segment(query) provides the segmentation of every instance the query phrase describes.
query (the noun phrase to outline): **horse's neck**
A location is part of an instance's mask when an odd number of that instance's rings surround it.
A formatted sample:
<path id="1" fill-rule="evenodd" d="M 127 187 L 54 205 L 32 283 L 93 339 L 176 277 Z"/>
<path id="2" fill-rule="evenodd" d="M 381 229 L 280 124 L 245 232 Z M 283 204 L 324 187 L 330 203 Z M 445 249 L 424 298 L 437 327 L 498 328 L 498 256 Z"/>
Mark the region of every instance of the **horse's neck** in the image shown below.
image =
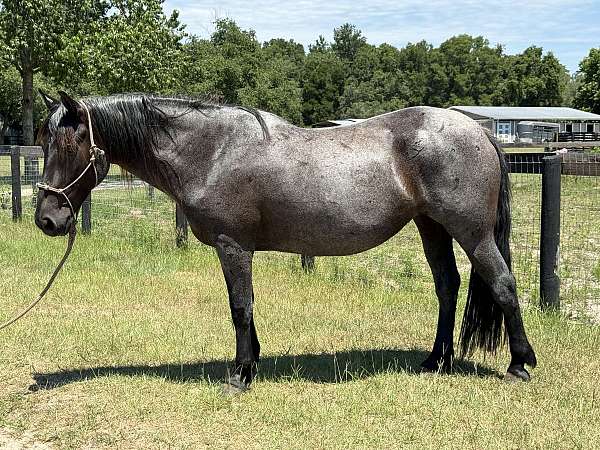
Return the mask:
<path id="1" fill-rule="evenodd" d="M 114 162 L 127 172 L 162 191 L 175 198 L 177 194 L 177 187 L 178 181 L 174 173 L 168 173 L 174 171 L 164 170 L 165 162 L 158 162 L 153 154 L 145 155 L 145 160 L 134 160 L 123 158 Z M 167 160 L 166 165 L 170 164 Z"/>
<path id="2" fill-rule="evenodd" d="M 216 150 L 221 144 L 218 131 L 236 135 L 240 134 L 236 127 L 241 121 L 236 120 L 236 116 L 248 113 L 234 108 L 223 108 L 214 111 L 208 120 L 206 115 L 201 112 L 193 112 L 181 117 L 182 122 L 172 129 L 173 136 L 161 135 L 157 147 L 158 151 L 152 150 L 150 146 L 145 146 L 146 150 L 143 155 L 133 155 L 127 152 L 114 152 L 107 143 L 108 156 L 110 162 L 118 165 L 130 173 L 177 199 L 181 194 L 182 183 L 192 180 L 201 183 L 203 178 L 202 174 L 206 169 Z M 183 112 L 176 109 L 172 110 L 166 108 L 168 113 L 176 117 Z M 262 139 L 262 134 L 257 132 L 257 139 Z M 194 169 L 190 170 L 192 164 Z"/>

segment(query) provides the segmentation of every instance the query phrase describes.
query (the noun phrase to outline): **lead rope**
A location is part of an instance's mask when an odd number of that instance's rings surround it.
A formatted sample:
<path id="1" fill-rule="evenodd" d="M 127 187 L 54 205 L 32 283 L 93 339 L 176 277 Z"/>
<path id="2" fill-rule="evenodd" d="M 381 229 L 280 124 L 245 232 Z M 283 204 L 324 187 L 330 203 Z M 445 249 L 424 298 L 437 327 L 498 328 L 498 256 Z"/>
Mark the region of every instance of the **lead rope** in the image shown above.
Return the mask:
<path id="1" fill-rule="evenodd" d="M 96 181 L 94 187 L 98 184 L 98 176 L 95 164 L 95 152 L 100 149 L 95 145 L 90 113 L 86 105 L 82 101 L 82 104 L 87 114 L 89 135 L 90 139 L 90 161 L 81 174 L 72 182 L 67 186 L 63 188 L 55 188 L 46 184 L 38 183 L 38 188 L 51 191 L 63 195 L 67 202 L 73 216 L 73 222 L 69 230 L 69 234 L 67 246 L 65 253 L 54 271 L 46 285 L 37 298 L 31 304 L 15 317 L 0 325 L 0 331 L 11 325 L 23 317 L 41 301 L 52 285 L 55 279 L 61 270 L 72 250 L 76 236 L 76 228 L 77 216 L 72 205 L 70 200 L 64 192 L 79 181 L 91 166 L 93 167 Z"/>
<path id="2" fill-rule="evenodd" d="M 69 236 L 66 250 L 64 255 L 44 288 L 34 302 L 33 302 L 19 314 L 0 326 L 0 331 L 11 325 L 28 313 L 32 309 L 42 300 L 52 285 L 54 281 L 70 254 L 76 237 L 76 227 L 74 222 L 69 231 Z"/>

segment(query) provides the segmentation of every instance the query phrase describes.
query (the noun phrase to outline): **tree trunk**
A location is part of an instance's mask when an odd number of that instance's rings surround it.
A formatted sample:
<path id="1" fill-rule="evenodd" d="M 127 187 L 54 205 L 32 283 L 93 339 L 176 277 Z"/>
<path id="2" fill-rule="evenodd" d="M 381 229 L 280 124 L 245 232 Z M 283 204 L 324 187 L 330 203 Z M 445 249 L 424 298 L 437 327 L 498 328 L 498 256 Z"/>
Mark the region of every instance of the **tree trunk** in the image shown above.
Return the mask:
<path id="1" fill-rule="evenodd" d="M 22 98 L 22 123 L 23 141 L 24 145 L 29 146 L 34 145 L 33 108 L 34 104 L 33 93 L 33 63 L 31 59 L 31 54 L 30 49 L 26 48 L 21 50 L 22 84 L 22 89 L 23 93 Z M 39 174 L 39 166 L 37 158 L 26 157 L 24 160 L 24 181 L 27 182 L 35 183 Z"/>
<path id="2" fill-rule="evenodd" d="M 6 120 L 4 119 L 3 118 L 2 126 L 0 132 L 0 145 L 3 145 L 4 143 L 5 135 L 8 128 L 8 124 Z"/>
<path id="3" fill-rule="evenodd" d="M 31 59 L 31 54 L 29 49 L 25 48 L 21 52 L 22 82 L 22 128 L 24 145 L 34 145 L 33 115 L 33 65 Z"/>

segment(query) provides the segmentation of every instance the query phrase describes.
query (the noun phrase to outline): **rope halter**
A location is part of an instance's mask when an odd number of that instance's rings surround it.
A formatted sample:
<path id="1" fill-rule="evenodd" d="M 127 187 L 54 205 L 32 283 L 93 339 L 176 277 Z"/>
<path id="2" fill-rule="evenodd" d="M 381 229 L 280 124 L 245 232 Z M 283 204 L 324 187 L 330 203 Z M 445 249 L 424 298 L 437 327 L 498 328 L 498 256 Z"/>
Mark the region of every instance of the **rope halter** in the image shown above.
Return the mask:
<path id="1" fill-rule="evenodd" d="M 70 211 L 75 223 L 76 223 L 78 218 L 74 208 L 66 192 L 68 190 L 79 182 L 84 176 L 90 168 L 93 168 L 95 179 L 95 183 L 92 189 L 98 185 L 98 175 L 95 162 L 97 156 L 104 154 L 104 151 L 95 144 L 90 112 L 84 102 L 80 102 L 86 112 L 88 127 L 88 131 L 90 139 L 90 149 L 89 147 L 90 158 L 87 165 L 76 179 L 66 186 L 62 188 L 54 187 L 44 183 L 37 183 L 36 185 L 38 189 L 53 192 L 64 197 L 70 209 Z"/>

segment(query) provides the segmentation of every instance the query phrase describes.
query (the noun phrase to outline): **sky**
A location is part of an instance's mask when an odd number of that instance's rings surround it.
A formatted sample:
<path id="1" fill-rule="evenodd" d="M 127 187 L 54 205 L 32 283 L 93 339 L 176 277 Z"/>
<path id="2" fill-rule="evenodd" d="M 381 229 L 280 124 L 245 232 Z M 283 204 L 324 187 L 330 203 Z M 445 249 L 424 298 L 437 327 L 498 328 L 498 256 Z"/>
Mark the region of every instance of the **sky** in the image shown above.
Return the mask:
<path id="1" fill-rule="evenodd" d="M 280 1 L 272 0 L 225 0 L 215 1 L 165 0 L 165 11 L 179 10 L 181 22 L 187 24 L 187 32 L 207 38 L 214 29 L 213 22 L 219 18 L 232 18 L 241 28 L 254 30 L 260 42 L 275 38 L 292 39 L 305 45 L 306 50 L 321 34 L 330 42 L 335 27 L 347 22 L 356 25 L 371 44 L 388 43 L 401 48 L 409 42 L 427 41 L 436 46 L 448 38 L 458 34 L 482 35 L 493 45 L 500 43 L 508 54 L 518 53 L 532 45 L 541 46 L 546 51 L 552 51 L 572 74 L 592 47 L 600 47 L 600 0 L 507 0 L 496 2 L 484 0 L 365 0 L 361 1 L 339 0 L 318 1 L 312 0 Z"/>

